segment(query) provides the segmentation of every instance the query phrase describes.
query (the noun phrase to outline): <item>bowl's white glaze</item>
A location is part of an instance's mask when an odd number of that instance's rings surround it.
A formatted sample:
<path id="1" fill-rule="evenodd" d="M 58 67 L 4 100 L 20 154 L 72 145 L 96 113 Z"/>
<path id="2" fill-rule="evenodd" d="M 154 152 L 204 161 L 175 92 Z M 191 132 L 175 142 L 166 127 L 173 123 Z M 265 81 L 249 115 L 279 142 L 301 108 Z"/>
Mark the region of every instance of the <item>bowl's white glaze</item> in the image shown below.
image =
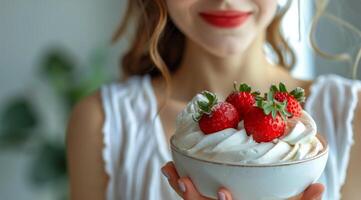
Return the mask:
<path id="1" fill-rule="evenodd" d="M 325 139 L 318 134 L 318 137 L 325 148 L 317 156 L 304 160 L 262 165 L 252 164 L 246 164 L 226 163 L 214 162 L 192 157 L 181 152 L 173 143 L 173 136 L 171 139 L 171 146 L 173 159 L 178 173 L 181 177 L 188 176 L 192 181 L 199 192 L 205 196 L 212 198 L 216 198 L 218 189 L 224 187 L 231 191 L 234 200 L 277 200 L 290 198 L 304 191 L 308 186 L 316 181 L 321 175 L 325 167 L 328 157 L 329 148 Z"/>

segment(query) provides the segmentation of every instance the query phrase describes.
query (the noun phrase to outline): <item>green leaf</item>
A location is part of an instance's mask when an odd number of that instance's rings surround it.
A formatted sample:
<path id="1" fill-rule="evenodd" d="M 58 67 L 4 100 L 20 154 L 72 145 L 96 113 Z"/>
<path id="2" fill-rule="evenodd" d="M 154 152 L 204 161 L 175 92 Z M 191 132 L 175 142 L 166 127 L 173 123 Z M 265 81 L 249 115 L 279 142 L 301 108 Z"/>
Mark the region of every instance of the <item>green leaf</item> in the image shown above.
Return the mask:
<path id="1" fill-rule="evenodd" d="M 192 115 L 192 119 L 196 122 L 198 122 L 200 120 L 201 116 L 201 115 L 198 114 L 200 113 L 196 113 Z"/>
<path id="2" fill-rule="evenodd" d="M 32 182 L 39 186 L 45 186 L 46 184 L 53 183 L 57 181 L 61 181 L 66 176 L 67 172 L 65 151 L 65 147 L 61 142 L 60 144 L 47 142 L 45 140 L 41 145 L 36 155 L 35 160 L 29 169 L 31 173 L 30 172 L 30 177 Z"/>
<path id="3" fill-rule="evenodd" d="M 209 107 L 207 102 L 203 101 L 197 101 L 198 106 L 200 109 L 201 110 L 207 112 L 209 108 L 207 107 Z"/>
<path id="4" fill-rule="evenodd" d="M 62 95 L 66 91 L 72 86 L 76 84 L 77 80 L 78 80 L 75 74 L 75 67 L 76 65 L 72 57 L 65 52 L 65 51 L 60 48 L 55 48 L 48 50 L 48 52 L 41 61 L 40 68 L 40 73 L 49 83 L 54 90 Z"/>
<path id="5" fill-rule="evenodd" d="M 272 111 L 272 117 L 275 118 L 276 118 L 277 112 L 275 109 L 273 110 Z"/>
<path id="6" fill-rule="evenodd" d="M 208 100 L 209 101 L 213 101 L 215 99 L 214 95 L 210 92 L 208 91 L 204 91 L 203 94 Z"/>
<path id="7" fill-rule="evenodd" d="M 285 84 L 284 85 L 281 81 L 279 84 L 279 90 L 282 92 L 287 92 L 287 90 Z"/>
<path id="8" fill-rule="evenodd" d="M 275 104 L 277 110 L 281 110 L 282 109 L 282 105 L 280 104 Z"/>
<path id="9" fill-rule="evenodd" d="M 260 108 L 263 108 L 263 101 L 264 100 L 260 99 L 256 101 L 256 106 Z"/>
<path id="10" fill-rule="evenodd" d="M 209 102 L 208 103 L 208 107 L 213 107 L 217 102 L 218 101 L 216 96 L 215 94 L 208 91 L 203 91 L 202 94 L 207 98 Z"/>
<path id="11" fill-rule="evenodd" d="M 287 116 L 291 116 L 293 115 L 286 110 L 284 110 L 285 115 Z"/>
<path id="12" fill-rule="evenodd" d="M 303 88 L 299 87 L 295 88 L 293 91 L 292 90 L 290 94 L 294 97 L 295 97 L 296 100 L 302 103 L 305 102 L 305 92 Z"/>
<path id="13" fill-rule="evenodd" d="M 215 94 L 208 91 L 204 91 L 200 93 L 208 100 L 199 100 L 197 101 L 197 105 L 199 109 L 198 113 L 194 117 L 193 119 L 195 120 L 199 120 L 202 116 L 204 114 L 210 114 L 212 110 L 213 106 L 217 104 L 217 98 Z"/>
<path id="14" fill-rule="evenodd" d="M 251 87 L 244 83 L 242 83 L 239 88 L 239 91 L 242 92 L 251 92 Z"/>
<path id="15" fill-rule="evenodd" d="M 30 129 L 35 127 L 38 123 L 38 118 L 35 112 L 30 103 L 26 98 L 18 97 L 20 98 L 13 99 L 9 101 L 5 107 L 4 111 L 1 113 L 0 120 L 2 128 L 6 129 L 10 129 L 14 130 L 19 129 Z"/>
<path id="16" fill-rule="evenodd" d="M 258 91 L 256 91 L 252 93 L 253 96 L 257 98 L 261 93 Z"/>
<path id="17" fill-rule="evenodd" d="M 288 102 L 286 101 L 282 102 L 280 102 L 280 104 L 282 107 L 282 109 L 285 109 L 287 106 Z"/>
<path id="18" fill-rule="evenodd" d="M 19 97 L 10 100 L 6 105 L 4 109 L 0 115 L 0 138 L 1 146 L 7 146 L 11 147 L 11 146 L 24 144 L 28 139 L 32 136 L 31 131 L 38 126 L 39 122 L 37 114 L 28 100 L 24 97 Z"/>
<path id="19" fill-rule="evenodd" d="M 268 115 L 274 110 L 272 107 L 266 107 L 263 109 L 265 114 Z"/>
<path id="20" fill-rule="evenodd" d="M 278 90 L 277 86 L 273 85 L 270 87 L 270 91 L 275 92 L 273 93 L 278 92 Z"/>
<path id="21" fill-rule="evenodd" d="M 267 94 L 267 101 L 273 101 L 274 97 L 273 99 L 274 94 L 273 91 L 269 91 Z"/>

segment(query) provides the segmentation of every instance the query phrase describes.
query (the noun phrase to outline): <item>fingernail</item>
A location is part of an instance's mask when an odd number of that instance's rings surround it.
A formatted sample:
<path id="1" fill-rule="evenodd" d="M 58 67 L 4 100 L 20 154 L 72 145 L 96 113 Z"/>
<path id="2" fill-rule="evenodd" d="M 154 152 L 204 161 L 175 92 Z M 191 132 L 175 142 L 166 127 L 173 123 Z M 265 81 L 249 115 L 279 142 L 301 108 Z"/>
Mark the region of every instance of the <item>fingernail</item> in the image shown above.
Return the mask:
<path id="1" fill-rule="evenodd" d="M 226 200 L 226 195 L 222 192 L 218 192 L 218 199 L 221 200 Z"/>
<path id="2" fill-rule="evenodd" d="M 184 193 L 186 190 L 185 184 L 180 180 L 178 180 L 178 184 L 179 188 L 181 191 L 182 192 Z"/>
<path id="3" fill-rule="evenodd" d="M 168 179 L 170 179 L 170 177 L 164 169 L 162 167 L 161 171 L 164 176 Z"/>
<path id="4" fill-rule="evenodd" d="M 323 193 L 319 194 L 313 198 L 311 199 L 316 200 L 321 200 L 322 198 L 322 194 Z"/>

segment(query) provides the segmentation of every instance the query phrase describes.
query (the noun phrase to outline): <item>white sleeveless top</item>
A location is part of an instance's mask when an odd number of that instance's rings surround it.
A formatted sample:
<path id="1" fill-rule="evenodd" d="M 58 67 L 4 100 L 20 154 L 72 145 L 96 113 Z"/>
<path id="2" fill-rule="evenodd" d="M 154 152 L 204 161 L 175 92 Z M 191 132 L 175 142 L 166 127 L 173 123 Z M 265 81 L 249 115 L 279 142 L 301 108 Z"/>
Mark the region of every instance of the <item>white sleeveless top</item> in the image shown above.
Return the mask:
<path id="1" fill-rule="evenodd" d="M 162 175 L 160 169 L 167 161 L 172 160 L 170 150 L 167 144 L 163 128 L 160 119 L 157 115 L 157 101 L 151 83 L 150 75 L 141 77 L 133 77 L 122 83 L 115 83 L 104 85 L 101 89 L 102 100 L 105 116 L 105 120 L 103 128 L 104 143 L 103 156 L 106 172 L 109 178 L 106 194 L 106 200 L 165 200 L 180 199 L 168 184 L 167 180 Z M 323 175 L 318 182 L 323 183 L 326 187 L 324 199 L 336 200 L 340 199 L 340 190 L 345 180 L 350 150 L 353 140 L 352 122 L 357 102 L 357 94 L 361 86 L 361 82 L 347 79 L 334 75 L 322 75 L 315 80 L 311 88 L 311 93 L 306 103 L 305 108 L 316 121 L 320 133 L 325 134 L 330 146 L 330 156 Z"/>

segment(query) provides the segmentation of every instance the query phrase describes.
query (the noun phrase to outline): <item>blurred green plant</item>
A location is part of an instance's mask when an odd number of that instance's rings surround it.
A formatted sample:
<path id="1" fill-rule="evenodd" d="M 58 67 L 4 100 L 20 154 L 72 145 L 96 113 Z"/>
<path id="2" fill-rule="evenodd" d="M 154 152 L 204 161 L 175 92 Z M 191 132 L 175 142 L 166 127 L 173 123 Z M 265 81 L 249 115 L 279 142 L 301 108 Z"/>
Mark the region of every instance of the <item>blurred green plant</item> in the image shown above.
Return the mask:
<path id="1" fill-rule="evenodd" d="M 0 146 L 15 146 L 24 144 L 30 136 L 30 132 L 38 123 L 38 119 L 36 114 L 34 110 L 28 101 L 25 97 L 17 97 L 9 101 L 9 102 L 2 112 L 0 116 L 1 131 L 0 132 Z"/>
<path id="2" fill-rule="evenodd" d="M 104 68 L 105 59 L 105 55 L 103 51 L 95 52 L 91 57 L 90 65 L 89 70 L 87 68 L 87 73 L 85 73 L 80 76 L 75 63 L 71 57 L 62 51 L 54 50 L 49 52 L 42 62 L 40 70 L 40 74 L 48 79 L 49 83 L 70 110 L 75 103 L 80 99 L 93 91 L 97 88 L 109 78 L 106 74 Z"/>
<path id="3" fill-rule="evenodd" d="M 53 186 L 54 190 L 58 192 L 59 199 L 67 199 L 67 176 L 65 147 L 64 140 L 56 142 L 52 141 L 46 137 L 45 122 L 40 120 L 40 110 L 36 110 L 32 103 L 35 100 L 21 95 L 12 98 L 6 103 L 0 113 L 0 148 L 8 148 L 18 149 L 27 145 L 30 141 L 35 144 L 31 145 L 32 151 L 36 153 L 34 160 L 32 162 L 29 173 L 30 182 L 39 187 L 44 187 Z M 70 55 L 60 48 L 54 48 L 47 52 L 43 58 L 39 67 L 39 78 L 44 79 L 49 85 L 52 91 L 54 91 L 57 98 L 66 109 L 64 115 L 68 116 L 75 103 L 85 96 L 92 92 L 109 79 L 104 68 L 106 53 L 105 51 L 99 51 L 91 56 L 91 63 L 89 68 L 87 68 L 87 73 L 81 73 L 80 67 Z M 62 130 L 55 130 L 56 133 L 64 135 L 66 124 L 62 124 Z M 56 102 L 47 102 L 50 104 Z"/>

